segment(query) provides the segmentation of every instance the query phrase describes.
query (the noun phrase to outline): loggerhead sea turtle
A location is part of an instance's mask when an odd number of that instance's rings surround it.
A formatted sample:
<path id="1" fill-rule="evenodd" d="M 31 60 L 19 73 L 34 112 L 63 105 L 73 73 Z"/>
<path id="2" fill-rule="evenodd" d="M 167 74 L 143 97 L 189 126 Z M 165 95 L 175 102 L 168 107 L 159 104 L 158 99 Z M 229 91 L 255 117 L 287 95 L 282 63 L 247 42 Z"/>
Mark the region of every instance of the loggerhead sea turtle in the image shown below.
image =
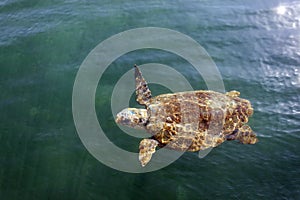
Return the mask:
<path id="1" fill-rule="evenodd" d="M 253 109 L 249 101 L 239 97 L 239 91 L 231 91 L 224 94 L 208 90 L 203 90 L 173 93 L 171 94 L 163 94 L 152 98 L 149 88 L 138 67 L 135 64 L 136 99 L 138 103 L 145 106 L 145 109 L 127 108 L 118 113 L 115 120 L 119 124 L 139 129 L 144 129 L 153 136 L 142 140 L 139 146 L 139 161 L 143 167 L 149 162 L 157 146 L 183 151 L 198 151 L 217 146 L 227 140 L 237 140 L 241 143 L 246 144 L 255 144 L 258 140 L 255 134 L 247 124 L 248 118 L 253 114 Z"/>

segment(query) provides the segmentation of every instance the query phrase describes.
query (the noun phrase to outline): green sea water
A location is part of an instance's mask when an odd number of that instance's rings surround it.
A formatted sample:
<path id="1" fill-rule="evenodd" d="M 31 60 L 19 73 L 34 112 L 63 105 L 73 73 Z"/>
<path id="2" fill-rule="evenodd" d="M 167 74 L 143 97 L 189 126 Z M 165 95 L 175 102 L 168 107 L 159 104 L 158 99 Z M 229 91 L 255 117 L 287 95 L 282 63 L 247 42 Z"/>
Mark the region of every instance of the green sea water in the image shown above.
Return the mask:
<path id="1" fill-rule="evenodd" d="M 170 1 L 158 0 L 145 2 L 132 0 L 124 1 L 35 0 L 2 0 L 0 4 L 0 199 L 8 200 L 15 199 L 200 199 L 300 199 L 300 46 L 300 1 L 232 1 L 182 0 Z M 115 34 L 130 29 L 150 26 L 167 28 L 178 31 L 191 37 L 204 47 L 214 60 L 222 76 L 226 90 L 239 90 L 242 97 L 250 100 L 255 111 L 249 123 L 258 135 L 259 143 L 252 145 L 242 145 L 235 142 L 227 142 L 212 150 L 204 159 L 199 159 L 197 153 L 186 153 L 175 162 L 164 168 L 154 172 L 138 174 L 131 174 L 111 169 L 94 158 L 83 145 L 75 128 L 72 112 L 72 91 L 77 72 L 81 64 L 92 49 L 102 41 Z M 115 60 L 104 73 L 100 80 L 95 99 L 96 112 L 100 123 L 107 136 L 115 145 L 128 150 L 137 152 L 140 139 L 132 137 L 122 132 L 114 122 L 110 106 L 111 96 L 114 86 L 120 77 L 135 64 L 154 63 L 162 63 L 180 71 L 195 89 L 206 89 L 205 83 L 188 62 L 176 55 L 159 50 L 149 49 L 131 52 Z M 169 92 L 166 88 L 156 85 L 150 85 L 154 95 Z M 132 106 L 136 106 L 133 95 L 131 101 Z"/>

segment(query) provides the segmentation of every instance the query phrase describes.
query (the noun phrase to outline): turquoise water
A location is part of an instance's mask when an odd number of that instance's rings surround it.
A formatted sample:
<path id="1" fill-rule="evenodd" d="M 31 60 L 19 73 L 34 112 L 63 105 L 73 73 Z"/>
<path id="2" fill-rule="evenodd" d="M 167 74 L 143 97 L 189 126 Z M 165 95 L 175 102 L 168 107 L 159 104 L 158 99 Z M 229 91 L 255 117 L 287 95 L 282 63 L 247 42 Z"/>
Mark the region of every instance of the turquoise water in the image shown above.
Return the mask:
<path id="1" fill-rule="evenodd" d="M 88 1 L 70 0 L 66 1 L 52 0 L 39 1 L 35 0 L 5 0 L 0 3 L 0 171 L 0 199 L 174 199 L 300 199 L 300 67 L 300 1 L 188 1 Z M 186 153 L 174 163 L 158 171 L 144 174 L 130 174 L 114 170 L 102 164 L 89 154 L 78 137 L 72 117 L 72 92 L 74 80 L 79 67 L 90 51 L 100 42 L 113 35 L 125 30 L 146 26 L 154 26 L 168 28 L 181 32 L 193 38 L 205 48 L 215 61 L 222 75 L 226 90 L 237 90 L 241 92 L 241 96 L 250 100 L 254 108 L 254 114 L 250 121 L 251 127 L 257 132 L 260 142 L 251 146 L 243 145 L 233 142 L 227 142 L 212 151 L 204 159 L 199 159 L 197 153 Z M 139 140 L 123 133 L 114 122 L 109 105 L 113 86 L 120 77 L 136 63 L 142 64 L 152 62 L 166 64 L 179 70 L 190 82 L 195 89 L 202 89 L 206 87 L 203 81 L 187 62 L 175 55 L 157 50 L 143 50 L 130 53 L 121 57 L 111 64 L 102 77 L 96 95 L 96 108 L 101 125 L 108 137 L 118 146 L 133 151 L 137 151 Z M 153 94 L 163 93 L 167 89 L 153 86 Z"/>

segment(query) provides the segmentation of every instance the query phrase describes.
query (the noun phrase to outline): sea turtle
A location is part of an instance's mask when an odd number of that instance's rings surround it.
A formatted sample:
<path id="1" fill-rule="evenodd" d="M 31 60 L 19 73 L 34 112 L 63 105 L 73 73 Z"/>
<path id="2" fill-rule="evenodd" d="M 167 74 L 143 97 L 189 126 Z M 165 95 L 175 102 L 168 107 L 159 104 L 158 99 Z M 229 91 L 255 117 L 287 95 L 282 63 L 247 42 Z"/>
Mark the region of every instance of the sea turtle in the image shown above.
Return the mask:
<path id="1" fill-rule="evenodd" d="M 136 99 L 138 103 L 145 106 L 145 109 L 127 108 L 118 113 L 115 120 L 119 124 L 139 129 L 144 129 L 152 135 L 150 138 L 143 139 L 140 143 L 139 148 L 139 160 L 142 166 L 145 166 L 150 160 L 157 146 L 183 151 L 198 151 L 217 146 L 227 140 L 237 140 L 244 144 L 255 144 L 258 140 L 255 134 L 247 124 L 248 118 L 253 114 L 253 109 L 249 101 L 245 99 L 239 98 L 239 91 L 231 91 L 224 94 L 218 92 L 207 90 L 202 90 L 164 94 L 152 98 L 149 88 L 138 67 L 135 64 Z"/>

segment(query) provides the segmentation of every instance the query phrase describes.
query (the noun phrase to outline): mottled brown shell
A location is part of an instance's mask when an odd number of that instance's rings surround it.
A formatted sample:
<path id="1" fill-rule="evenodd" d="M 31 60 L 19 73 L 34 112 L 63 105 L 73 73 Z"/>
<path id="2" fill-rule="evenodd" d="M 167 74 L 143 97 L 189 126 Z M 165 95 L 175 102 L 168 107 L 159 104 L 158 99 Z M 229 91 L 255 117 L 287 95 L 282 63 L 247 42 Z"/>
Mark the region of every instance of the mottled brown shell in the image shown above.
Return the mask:
<path id="1" fill-rule="evenodd" d="M 197 151 L 216 146 L 220 144 L 226 140 L 226 136 L 230 135 L 242 127 L 248 121 L 248 117 L 252 115 L 253 110 L 249 101 L 238 97 L 239 93 L 234 91 L 224 94 L 212 91 L 208 91 L 198 90 L 200 91 L 183 92 L 171 94 L 164 94 L 150 99 L 147 109 L 149 119 L 146 128 L 160 144 L 160 146 L 165 146 L 172 149 L 180 150 Z"/>

